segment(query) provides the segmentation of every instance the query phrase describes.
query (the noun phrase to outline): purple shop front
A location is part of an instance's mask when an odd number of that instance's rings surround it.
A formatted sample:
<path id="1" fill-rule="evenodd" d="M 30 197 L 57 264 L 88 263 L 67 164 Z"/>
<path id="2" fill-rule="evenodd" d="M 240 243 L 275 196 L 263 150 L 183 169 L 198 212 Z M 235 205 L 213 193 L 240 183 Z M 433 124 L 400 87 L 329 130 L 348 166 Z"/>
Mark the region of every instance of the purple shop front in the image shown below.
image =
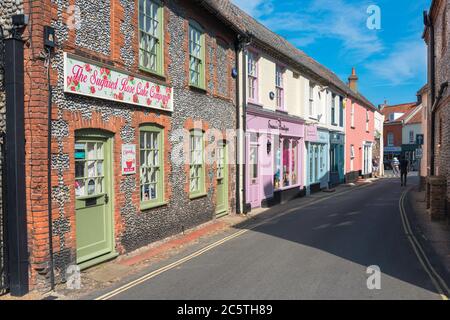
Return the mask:
<path id="1" fill-rule="evenodd" d="M 304 133 L 304 123 L 302 119 L 274 112 L 256 110 L 247 114 L 246 153 L 247 157 L 246 184 L 246 202 L 253 208 L 284 202 L 289 198 L 298 197 L 303 186 Z"/>

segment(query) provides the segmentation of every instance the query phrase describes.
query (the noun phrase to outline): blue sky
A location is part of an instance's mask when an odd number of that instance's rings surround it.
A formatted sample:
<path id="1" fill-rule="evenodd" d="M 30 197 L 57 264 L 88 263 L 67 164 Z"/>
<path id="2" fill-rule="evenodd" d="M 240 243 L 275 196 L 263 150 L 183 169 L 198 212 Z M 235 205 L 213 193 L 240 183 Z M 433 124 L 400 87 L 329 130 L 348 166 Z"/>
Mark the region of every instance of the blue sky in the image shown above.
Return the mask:
<path id="1" fill-rule="evenodd" d="M 386 99 L 389 105 L 415 101 L 417 92 L 426 82 L 426 47 L 422 38 L 423 26 L 422 12 L 429 9 L 432 0 L 381 0 L 375 1 L 351 0 L 231 0 L 237 5 L 272 30 L 284 37 L 296 46 L 337 74 L 342 80 L 346 81 L 353 65 L 355 66 L 359 77 L 359 90 L 375 105 L 381 104 Z M 367 26 L 367 20 L 370 14 L 366 11 L 370 5 L 377 5 L 381 10 L 381 30 L 370 30 Z"/>

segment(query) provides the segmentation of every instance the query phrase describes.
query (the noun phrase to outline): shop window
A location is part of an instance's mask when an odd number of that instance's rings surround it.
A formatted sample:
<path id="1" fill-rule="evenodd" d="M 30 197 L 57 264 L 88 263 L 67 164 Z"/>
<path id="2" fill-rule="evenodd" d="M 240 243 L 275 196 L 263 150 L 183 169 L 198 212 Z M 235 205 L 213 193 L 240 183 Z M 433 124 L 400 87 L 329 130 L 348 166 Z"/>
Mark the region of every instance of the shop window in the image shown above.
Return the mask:
<path id="1" fill-rule="evenodd" d="M 139 0 L 139 67 L 145 70 L 162 75 L 163 73 L 163 34 L 162 13 L 163 9 L 159 1 L 153 0 Z"/>
<path id="2" fill-rule="evenodd" d="M 204 155 L 204 149 L 203 132 L 198 130 L 192 130 L 190 136 L 190 196 L 193 197 L 205 194 L 205 178 Z"/>
<path id="3" fill-rule="evenodd" d="M 204 89 L 205 85 L 204 75 L 205 69 L 205 36 L 203 30 L 199 24 L 193 21 L 190 21 L 189 26 L 189 55 L 190 59 L 189 64 L 189 70 L 190 74 L 189 77 L 190 85 Z"/>
<path id="4" fill-rule="evenodd" d="M 145 209 L 160 203 L 164 202 L 163 187 L 164 176 L 163 163 L 163 130 L 161 127 L 153 125 L 144 125 L 140 127 L 140 191 L 141 209 Z"/>
<path id="5" fill-rule="evenodd" d="M 258 67 L 257 56 L 254 52 L 248 51 L 247 55 L 248 63 L 248 99 L 256 103 L 258 100 Z"/>
<path id="6" fill-rule="evenodd" d="M 291 166 L 289 161 L 290 151 L 290 144 L 289 139 L 284 139 L 283 142 L 283 151 L 282 149 L 283 155 L 283 182 L 285 187 L 290 185 L 290 180 Z"/>
<path id="7" fill-rule="evenodd" d="M 284 71 L 282 67 L 278 65 L 276 67 L 275 83 L 276 91 L 276 107 L 281 110 L 284 110 L 284 94 L 283 79 L 283 75 Z"/>
<path id="8" fill-rule="evenodd" d="M 276 190 L 281 188 L 281 153 L 279 136 L 275 136 L 274 140 L 273 138 L 274 143 L 273 147 L 274 153 L 273 151 L 274 157 L 274 167 L 275 165 L 274 172 L 274 189 Z"/>
<path id="9" fill-rule="evenodd" d="M 294 185 L 298 184 L 298 171 L 299 166 L 298 151 L 298 142 L 297 140 L 293 140 L 292 144 L 291 163 L 291 169 L 292 167 L 291 174 L 291 179 L 292 185 Z"/>
<path id="10" fill-rule="evenodd" d="M 309 147 L 309 179 L 311 184 L 314 180 L 314 176 L 313 178 L 314 172 L 314 149 L 312 144 L 310 144 Z"/>
<path id="11" fill-rule="evenodd" d="M 77 197 L 91 196 L 104 193 L 105 188 L 104 181 L 104 152 L 103 150 L 104 146 L 103 142 L 78 142 L 75 147 L 75 192 Z"/>

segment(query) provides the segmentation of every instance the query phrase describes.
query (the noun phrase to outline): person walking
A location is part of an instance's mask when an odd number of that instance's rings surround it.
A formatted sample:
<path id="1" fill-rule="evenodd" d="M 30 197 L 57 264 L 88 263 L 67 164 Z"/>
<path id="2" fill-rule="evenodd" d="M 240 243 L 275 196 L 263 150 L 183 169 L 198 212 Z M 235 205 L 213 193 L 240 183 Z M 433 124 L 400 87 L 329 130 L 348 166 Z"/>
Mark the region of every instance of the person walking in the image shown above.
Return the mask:
<path id="1" fill-rule="evenodd" d="M 407 180 L 408 171 L 409 167 L 409 161 L 404 157 L 406 156 L 402 156 L 402 157 L 399 164 L 401 177 L 401 186 L 406 186 Z"/>
<path id="2" fill-rule="evenodd" d="M 398 159 L 396 158 L 398 157 L 394 157 L 391 164 L 393 171 L 394 176 L 397 177 L 399 176 L 399 167 L 400 163 Z"/>
<path id="3" fill-rule="evenodd" d="M 373 172 L 373 176 L 376 178 L 378 178 L 379 170 L 379 162 L 378 158 L 373 158 L 372 163 Z"/>

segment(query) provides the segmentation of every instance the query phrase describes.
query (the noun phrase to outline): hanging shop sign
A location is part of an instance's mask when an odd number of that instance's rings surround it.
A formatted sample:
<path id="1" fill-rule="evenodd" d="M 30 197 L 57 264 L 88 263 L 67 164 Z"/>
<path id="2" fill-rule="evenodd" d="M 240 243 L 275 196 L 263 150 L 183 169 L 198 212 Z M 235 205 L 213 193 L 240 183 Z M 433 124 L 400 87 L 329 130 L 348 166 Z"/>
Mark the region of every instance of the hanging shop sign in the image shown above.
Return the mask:
<path id="1" fill-rule="evenodd" d="M 140 77 L 137 77 L 108 68 L 83 61 L 75 56 L 64 53 L 64 92 L 91 97 L 157 109 L 169 111 L 173 111 L 173 88 L 157 84 Z"/>
<path id="2" fill-rule="evenodd" d="M 123 144 L 122 147 L 122 174 L 124 175 L 135 174 L 136 172 L 136 145 L 134 144 Z"/>

